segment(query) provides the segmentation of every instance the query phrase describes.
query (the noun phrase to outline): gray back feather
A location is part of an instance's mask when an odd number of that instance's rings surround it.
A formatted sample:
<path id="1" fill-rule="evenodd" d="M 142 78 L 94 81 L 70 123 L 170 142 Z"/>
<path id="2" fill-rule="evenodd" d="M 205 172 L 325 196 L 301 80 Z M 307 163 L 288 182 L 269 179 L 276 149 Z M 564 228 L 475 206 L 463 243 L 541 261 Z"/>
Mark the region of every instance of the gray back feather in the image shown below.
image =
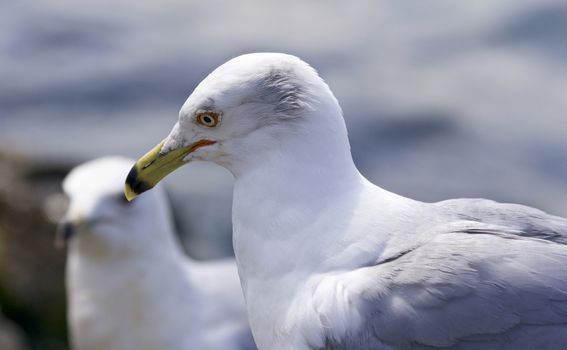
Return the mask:
<path id="1" fill-rule="evenodd" d="M 567 244 L 567 219 L 551 215 L 537 209 L 530 207 L 516 204 L 500 203 L 494 201 L 483 199 L 453 199 L 434 204 L 442 209 L 447 216 L 454 216 L 458 219 L 502 226 L 507 228 L 507 232 L 516 234 L 523 237 L 533 237 L 551 241 L 563 244 Z"/>
<path id="2" fill-rule="evenodd" d="M 452 200 L 433 204 L 446 224 L 436 225 L 434 231 L 426 233 L 430 238 L 408 252 L 361 269 L 372 283 L 351 293 L 351 302 L 363 318 L 363 325 L 346 336 L 336 339 L 330 329 L 326 337 L 326 349 L 567 349 L 567 228 L 567 220 L 524 206 L 498 203 L 486 200 Z"/>

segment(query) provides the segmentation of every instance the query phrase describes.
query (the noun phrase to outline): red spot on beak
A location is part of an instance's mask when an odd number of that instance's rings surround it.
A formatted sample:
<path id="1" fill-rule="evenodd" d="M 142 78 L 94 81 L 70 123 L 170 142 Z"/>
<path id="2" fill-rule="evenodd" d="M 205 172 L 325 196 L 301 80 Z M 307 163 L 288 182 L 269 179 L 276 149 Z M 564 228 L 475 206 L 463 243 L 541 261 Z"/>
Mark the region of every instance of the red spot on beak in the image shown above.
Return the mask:
<path id="1" fill-rule="evenodd" d="M 189 148 L 188 147 L 187 155 L 193 152 L 202 147 L 214 144 L 216 143 L 216 141 L 205 139 L 201 139 L 203 140 L 196 141 L 195 143 L 191 144 Z"/>

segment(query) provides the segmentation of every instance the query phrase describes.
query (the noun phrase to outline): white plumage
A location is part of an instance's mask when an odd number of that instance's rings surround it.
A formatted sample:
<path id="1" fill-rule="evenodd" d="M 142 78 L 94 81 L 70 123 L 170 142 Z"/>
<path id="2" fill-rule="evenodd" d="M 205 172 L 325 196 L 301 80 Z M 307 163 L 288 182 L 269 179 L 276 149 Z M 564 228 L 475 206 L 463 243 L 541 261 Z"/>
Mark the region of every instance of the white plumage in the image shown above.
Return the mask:
<path id="1" fill-rule="evenodd" d="M 64 181 L 64 190 L 71 200 L 62 231 L 69 239 L 67 270 L 68 311 L 71 340 L 74 349 L 84 350 L 229 349 L 255 349 L 249 329 L 235 264 L 233 260 L 210 263 L 201 263 L 184 257 L 174 236 L 169 210 L 164 193 L 160 190 L 134 203 L 127 203 L 122 195 L 123 179 L 134 161 L 116 157 L 108 157 L 92 161 L 75 168 Z"/>
<path id="2" fill-rule="evenodd" d="M 437 203 L 423 203 L 391 193 L 371 183 L 360 174 L 353 162 L 341 109 L 329 88 L 311 67 L 295 57 L 282 54 L 249 54 L 232 59 L 214 71 L 198 86 L 182 107 L 178 122 L 166 139 L 158 157 L 165 157 L 177 150 L 209 140 L 206 146 L 189 149 L 184 161 L 197 159 L 213 161 L 229 169 L 235 176 L 233 211 L 233 238 L 240 276 L 255 339 L 260 349 L 567 349 L 567 221 L 521 205 L 501 204 L 486 200 L 453 200 Z M 127 183 L 137 194 L 148 188 L 141 182 L 153 169 L 141 159 Z M 207 110 L 223 117 L 215 127 L 200 125 L 197 115 Z"/>

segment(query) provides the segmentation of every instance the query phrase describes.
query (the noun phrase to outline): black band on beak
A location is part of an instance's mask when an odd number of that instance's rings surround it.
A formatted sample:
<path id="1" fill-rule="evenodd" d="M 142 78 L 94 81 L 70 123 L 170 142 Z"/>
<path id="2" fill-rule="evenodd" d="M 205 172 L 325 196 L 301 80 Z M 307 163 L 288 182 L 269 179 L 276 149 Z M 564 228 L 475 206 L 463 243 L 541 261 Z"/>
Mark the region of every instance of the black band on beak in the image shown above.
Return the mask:
<path id="1" fill-rule="evenodd" d="M 126 185 L 129 186 L 132 191 L 136 194 L 140 194 L 152 188 L 154 186 L 152 186 L 146 182 L 139 179 L 138 176 L 138 171 L 136 167 L 134 165 L 127 176 L 126 181 Z"/>

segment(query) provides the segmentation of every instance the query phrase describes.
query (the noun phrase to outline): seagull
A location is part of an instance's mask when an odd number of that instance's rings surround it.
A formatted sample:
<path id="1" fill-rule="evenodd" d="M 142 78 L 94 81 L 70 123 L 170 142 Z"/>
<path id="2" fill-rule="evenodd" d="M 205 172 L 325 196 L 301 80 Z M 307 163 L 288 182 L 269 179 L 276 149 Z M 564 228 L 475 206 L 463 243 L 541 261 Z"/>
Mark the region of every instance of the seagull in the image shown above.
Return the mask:
<path id="1" fill-rule="evenodd" d="M 245 306 L 234 259 L 210 263 L 193 261 L 185 256 L 175 238 L 165 193 L 160 189 L 139 201 L 129 203 L 123 196 L 123 180 L 134 161 L 120 157 L 104 157 L 83 164 L 73 169 L 63 182 L 64 191 L 70 199 L 70 205 L 58 232 L 60 239 L 67 241 L 68 249 L 66 280 L 69 310 L 68 315 L 72 349 L 89 350 L 224 349 L 242 350 L 256 348 L 248 325 Z"/>
<path id="2" fill-rule="evenodd" d="M 178 121 L 165 139 L 136 162 L 126 179 L 125 194 L 129 200 L 148 190 L 176 168 L 195 160 L 211 161 L 228 169 L 235 177 L 233 204 L 233 244 L 253 335 L 260 349 L 567 349 L 567 220 L 526 206 L 500 203 L 483 199 L 455 199 L 432 203 L 425 203 L 395 194 L 371 183 L 358 171 L 353 161 L 341 108 L 329 87 L 312 67 L 295 56 L 276 53 L 254 53 L 233 58 L 216 69 L 199 84 L 181 108 Z"/>

